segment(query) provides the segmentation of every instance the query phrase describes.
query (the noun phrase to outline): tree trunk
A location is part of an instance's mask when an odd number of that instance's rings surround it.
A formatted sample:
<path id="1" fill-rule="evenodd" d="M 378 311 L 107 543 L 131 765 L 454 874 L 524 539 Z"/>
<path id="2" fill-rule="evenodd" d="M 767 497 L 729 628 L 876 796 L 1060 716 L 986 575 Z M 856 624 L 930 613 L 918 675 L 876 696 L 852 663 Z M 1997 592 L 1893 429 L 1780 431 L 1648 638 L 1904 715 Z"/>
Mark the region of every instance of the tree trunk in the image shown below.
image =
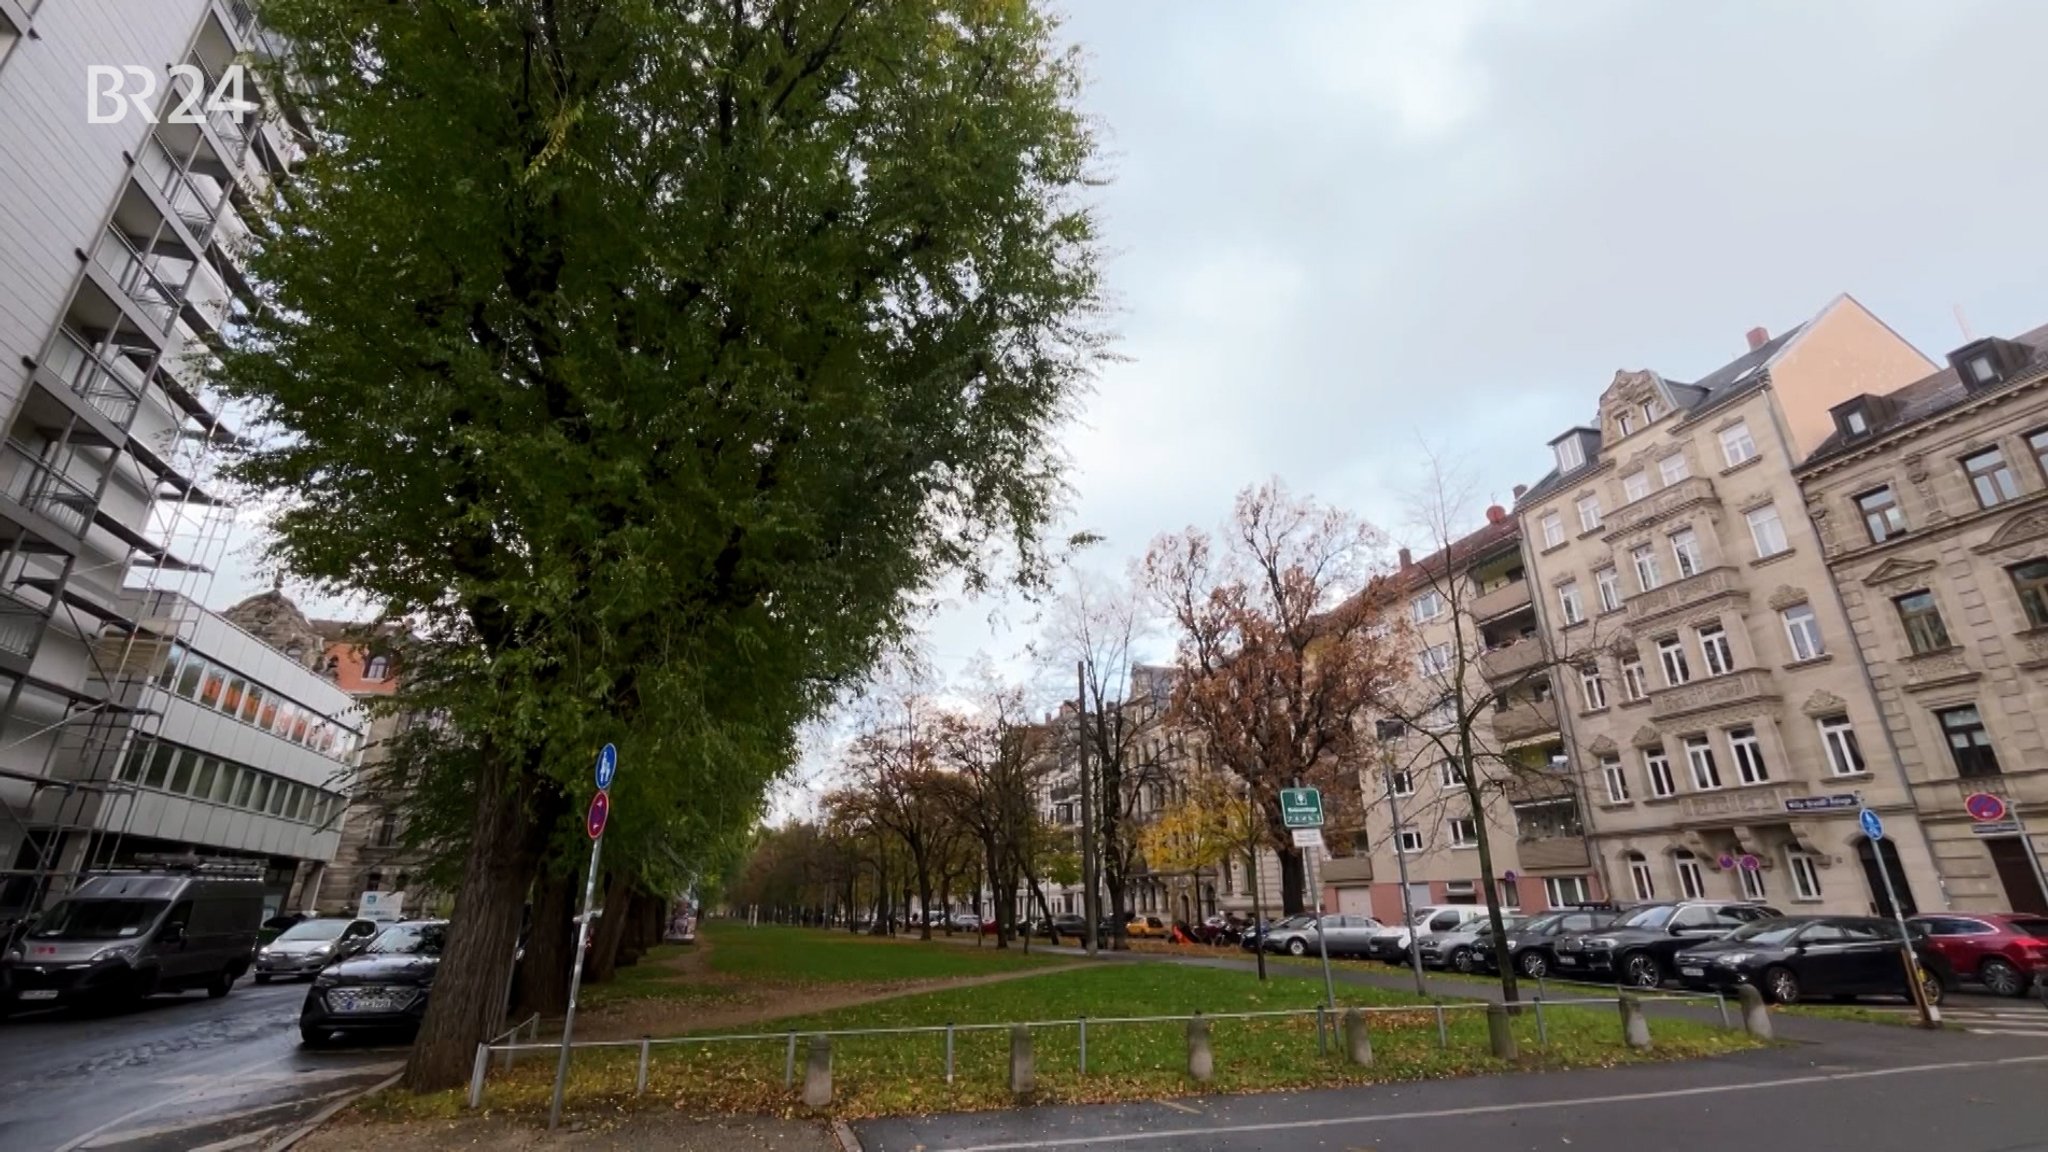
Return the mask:
<path id="1" fill-rule="evenodd" d="M 533 914 L 519 980 L 518 1014 L 538 1012 L 544 1016 L 559 1016 L 566 1011 L 574 912 L 575 880 L 565 877 L 542 876 L 533 884 Z"/>
<path id="2" fill-rule="evenodd" d="M 928 941 L 932 938 L 930 915 L 932 908 L 932 881 L 930 864 L 927 858 L 920 856 L 916 863 L 917 898 L 919 902 L 920 920 L 919 934 L 921 940 Z"/>
<path id="3" fill-rule="evenodd" d="M 1282 909 L 1285 916 L 1302 915 L 1307 909 L 1305 897 L 1307 887 L 1303 856 L 1301 850 L 1288 843 L 1275 848 L 1278 857 L 1282 892 Z"/>
<path id="4" fill-rule="evenodd" d="M 1105 877 L 1110 897 L 1109 917 L 1111 921 L 1110 946 L 1113 951 L 1128 950 L 1128 938 L 1126 930 L 1127 894 L 1127 883 L 1120 870 L 1113 870 Z"/>
<path id="5" fill-rule="evenodd" d="M 477 1045 L 499 1030 L 503 1023 L 521 915 L 547 837 L 562 806 L 552 788 L 540 798 L 533 795 L 535 779 L 487 750 L 484 770 L 477 783 L 475 819 L 442 962 L 448 972 L 463 974 L 463 980 L 445 981 L 430 1000 L 404 1073 L 405 1087 L 418 1093 L 462 1086 L 470 1075 Z"/>
<path id="6" fill-rule="evenodd" d="M 616 971 L 619 948 L 626 931 L 635 880 L 634 876 L 627 868 L 610 872 L 609 881 L 601 884 L 597 894 L 604 914 L 598 920 L 585 972 L 585 981 L 591 983 L 602 983 L 612 979 Z"/>

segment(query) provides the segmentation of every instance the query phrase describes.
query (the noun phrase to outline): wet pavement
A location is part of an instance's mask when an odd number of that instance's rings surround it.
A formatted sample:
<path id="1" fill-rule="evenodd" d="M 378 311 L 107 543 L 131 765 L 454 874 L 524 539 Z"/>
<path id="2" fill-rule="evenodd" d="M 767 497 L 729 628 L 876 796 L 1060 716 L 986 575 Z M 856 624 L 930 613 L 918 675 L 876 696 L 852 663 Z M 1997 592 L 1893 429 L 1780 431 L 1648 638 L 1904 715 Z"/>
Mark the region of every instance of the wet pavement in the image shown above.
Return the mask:
<path id="1" fill-rule="evenodd" d="M 79 1152 L 84 1149 L 152 1152 L 261 1148 L 308 1121 L 323 1106 L 398 1072 L 404 1057 L 403 1047 L 362 1045 L 307 1051 L 300 1048 L 296 1017 L 307 987 L 299 983 L 257 987 L 245 979 L 223 1000 L 208 999 L 203 992 L 154 998 L 133 1009 L 108 1016 L 45 1011 L 0 1021 L 0 1148 L 13 1152 Z"/>

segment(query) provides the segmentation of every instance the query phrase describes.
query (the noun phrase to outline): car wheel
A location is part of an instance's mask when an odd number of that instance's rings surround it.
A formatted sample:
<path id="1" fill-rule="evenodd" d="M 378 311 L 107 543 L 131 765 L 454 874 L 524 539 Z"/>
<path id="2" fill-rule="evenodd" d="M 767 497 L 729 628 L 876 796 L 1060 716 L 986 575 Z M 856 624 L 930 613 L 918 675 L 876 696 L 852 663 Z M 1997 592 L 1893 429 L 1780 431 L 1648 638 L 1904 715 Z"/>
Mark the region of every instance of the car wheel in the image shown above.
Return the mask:
<path id="1" fill-rule="evenodd" d="M 1525 977 L 1540 979 L 1547 975 L 1548 967 L 1547 958 L 1539 951 L 1532 950 L 1522 954 L 1517 963 L 1518 968 Z"/>
<path id="2" fill-rule="evenodd" d="M 231 991 L 236 978 L 234 973 L 230 970 L 223 970 L 208 981 L 205 986 L 208 997 L 218 999 L 226 996 Z"/>
<path id="3" fill-rule="evenodd" d="M 267 984 L 271 981 L 272 977 L 263 973 L 258 973 L 253 976 L 254 983 L 258 985 L 263 985 Z"/>
<path id="4" fill-rule="evenodd" d="M 324 1046 L 328 1042 L 329 1034 L 326 1030 L 300 1025 L 301 1043 L 303 1047 L 316 1048 Z"/>
<path id="5" fill-rule="evenodd" d="M 1291 956 L 1298 957 L 1306 956 L 1307 948 L 1305 941 L 1299 937 L 1289 940 L 1286 946 L 1287 950 Z"/>
<path id="6" fill-rule="evenodd" d="M 1998 996 L 2015 997 L 2025 994 L 2026 983 L 2017 969 L 2003 959 L 1993 957 L 1985 960 L 1979 969 L 1979 979 L 1990 993 Z"/>
<path id="7" fill-rule="evenodd" d="M 1458 948 L 1452 953 L 1448 960 L 1449 967 L 1458 973 L 1467 974 L 1472 973 L 1474 966 L 1473 957 L 1470 949 Z"/>
<path id="8" fill-rule="evenodd" d="M 1798 1001 L 1801 989 L 1797 977 L 1788 969 L 1781 967 L 1773 967 L 1765 973 L 1762 982 L 1764 992 L 1772 1002 L 1783 1004 L 1793 1004 Z"/>
<path id="9" fill-rule="evenodd" d="M 1938 1007 L 1943 1001 L 1945 994 L 1945 987 L 1941 979 L 1934 972 L 1923 970 L 1921 975 L 1923 999 L 1931 1007 Z"/>
<path id="10" fill-rule="evenodd" d="M 1643 953 L 1634 953 L 1623 959 L 1620 970 L 1625 983 L 1631 986 L 1641 988 L 1655 988 L 1661 985 L 1663 976 L 1660 966 L 1655 958 Z"/>

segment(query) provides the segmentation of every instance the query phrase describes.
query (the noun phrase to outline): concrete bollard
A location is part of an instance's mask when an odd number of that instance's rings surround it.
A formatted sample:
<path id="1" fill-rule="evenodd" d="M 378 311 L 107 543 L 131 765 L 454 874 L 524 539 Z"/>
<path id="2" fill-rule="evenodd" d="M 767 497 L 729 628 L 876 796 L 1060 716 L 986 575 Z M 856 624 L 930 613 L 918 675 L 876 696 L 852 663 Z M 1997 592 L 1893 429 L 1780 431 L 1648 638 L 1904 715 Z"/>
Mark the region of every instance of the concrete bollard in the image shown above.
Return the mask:
<path id="1" fill-rule="evenodd" d="M 1617 998 L 1622 1022 L 1624 1043 L 1628 1048 L 1639 1051 L 1648 1050 L 1651 1046 L 1651 1038 L 1648 1023 L 1643 1013 L 1640 999 L 1634 995 L 1622 994 Z"/>
<path id="2" fill-rule="evenodd" d="M 1511 1019 L 1504 1004 L 1489 1004 L 1486 1009 L 1489 1044 L 1493 1056 L 1505 1060 L 1518 1059 L 1518 1048 L 1512 1029 Z"/>
<path id="3" fill-rule="evenodd" d="M 1035 1092 L 1035 1065 L 1030 1030 L 1022 1025 L 1012 1027 L 1009 1083 L 1011 1093 L 1021 1102 L 1028 1102 Z"/>
<path id="4" fill-rule="evenodd" d="M 1761 993 L 1755 987 L 1742 983 L 1737 989 L 1744 1029 L 1752 1037 L 1763 1040 L 1773 1039 L 1773 1029 L 1767 1005 Z"/>
<path id="5" fill-rule="evenodd" d="M 830 1037 L 821 1035 L 811 1038 L 808 1054 L 802 1100 L 808 1108 L 824 1108 L 832 1103 L 833 1091 Z"/>
<path id="6" fill-rule="evenodd" d="M 1346 1039 L 1348 1057 L 1353 1066 L 1369 1066 L 1373 1063 L 1374 1057 L 1365 1014 L 1355 1008 L 1345 1010 L 1343 1018 L 1343 1029 Z"/>
<path id="7" fill-rule="evenodd" d="M 1198 1083 L 1207 1083 L 1212 1079 L 1214 1068 L 1210 1023 L 1198 1013 L 1189 1020 L 1187 1031 L 1188 1059 L 1187 1068 L 1189 1077 Z"/>

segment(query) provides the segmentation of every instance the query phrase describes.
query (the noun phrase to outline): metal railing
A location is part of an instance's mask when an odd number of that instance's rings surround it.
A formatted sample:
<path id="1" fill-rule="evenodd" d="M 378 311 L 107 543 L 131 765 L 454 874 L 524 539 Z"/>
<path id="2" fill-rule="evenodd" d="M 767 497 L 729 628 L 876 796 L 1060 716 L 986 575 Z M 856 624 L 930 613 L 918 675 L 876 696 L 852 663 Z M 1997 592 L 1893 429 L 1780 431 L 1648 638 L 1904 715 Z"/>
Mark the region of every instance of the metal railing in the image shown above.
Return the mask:
<path id="1" fill-rule="evenodd" d="M 114 280 L 123 293 L 157 323 L 159 328 L 168 328 L 177 311 L 175 293 L 161 281 L 129 240 L 117 230 L 109 227 L 95 251 L 94 259 Z"/>
<path id="2" fill-rule="evenodd" d="M 83 339 L 67 328 L 61 330 L 61 337 L 43 364 L 72 391 L 117 426 L 124 427 L 139 405 L 145 381 L 142 370 L 122 357 L 104 358 L 87 345 Z"/>
<path id="3" fill-rule="evenodd" d="M 8 592 L 0 591 L 0 649 L 24 658 L 32 657 L 46 622 L 46 615 L 43 609 L 28 603 Z"/>
<path id="4" fill-rule="evenodd" d="M 170 202 L 174 212 L 186 225 L 201 244 L 206 243 L 214 225 L 214 217 L 223 197 L 218 194 L 211 196 L 188 174 L 182 171 L 158 139 L 153 134 L 147 141 L 138 161 L 138 166 L 146 172 L 154 185 Z"/>
<path id="5" fill-rule="evenodd" d="M 614 1050 L 637 1053 L 634 1096 L 645 1094 L 656 1048 L 773 1043 L 782 1048 L 784 1088 L 794 1087 L 799 1043 L 823 1038 L 932 1037 L 940 1040 L 945 1081 L 952 1084 L 956 1075 L 955 1042 L 958 1036 L 992 1032 L 1074 1030 L 1077 1040 L 1077 1075 L 1087 1075 L 1089 1030 L 1107 1027 L 1185 1023 L 1197 1019 L 1210 1022 L 1314 1018 L 1319 1053 L 1327 1054 L 1344 1014 L 1354 1010 L 1364 1016 L 1432 1017 L 1438 1050 L 1450 1050 L 1450 1017 L 1457 1012 L 1485 1012 L 1496 1005 L 1484 1000 L 1437 1001 L 1391 1006 L 1319 1005 L 1304 1009 L 1060 1019 L 870 1028 L 785 1030 L 778 1032 L 710 1034 L 624 1040 L 573 1041 L 569 1046 L 571 1059 L 576 1052 Z M 539 1041 L 537 1016 L 478 1045 L 466 1102 L 469 1109 L 481 1108 L 491 1055 L 500 1055 L 502 1068 L 509 1068 L 518 1054 L 532 1052 L 562 1054 L 562 1043 Z M 1549 1045 L 1549 1011 L 1558 1008 L 1619 1005 L 1623 994 L 1549 999 L 1540 995 L 1510 1008 L 1531 1013 L 1540 1048 Z M 1724 997 L 1718 993 L 1656 991 L 1630 997 L 1640 1002 L 1715 1002 L 1723 1028 L 1732 1026 Z M 531 1024 L 533 1038 L 519 1043 L 515 1034 Z"/>
<path id="6" fill-rule="evenodd" d="M 0 490 L 16 502 L 44 516 L 71 535 L 83 537 L 96 507 L 96 501 L 91 491 L 49 465 L 24 446 L 11 440 L 0 446 Z"/>

